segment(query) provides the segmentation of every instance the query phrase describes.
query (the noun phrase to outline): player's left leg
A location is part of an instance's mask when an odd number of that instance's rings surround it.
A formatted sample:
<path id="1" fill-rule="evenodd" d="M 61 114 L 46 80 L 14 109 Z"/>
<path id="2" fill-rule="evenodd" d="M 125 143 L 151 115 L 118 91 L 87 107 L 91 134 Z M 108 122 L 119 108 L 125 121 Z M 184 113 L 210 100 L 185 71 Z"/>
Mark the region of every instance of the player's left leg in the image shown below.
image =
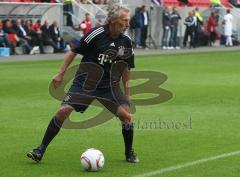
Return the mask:
<path id="1" fill-rule="evenodd" d="M 108 88 L 104 89 L 97 90 L 96 97 L 97 95 L 96 99 L 102 104 L 112 113 L 120 119 L 122 123 L 122 133 L 124 141 L 125 147 L 125 151 L 126 161 L 133 163 L 138 163 L 139 159 L 137 158 L 136 154 L 134 154 L 132 146 L 133 144 L 134 126 L 133 128 L 132 116 L 130 112 L 130 106 L 129 102 L 126 98 L 126 97 L 122 92 L 120 88 L 111 88 L 111 90 L 110 91 Z"/>
<path id="2" fill-rule="evenodd" d="M 133 150 L 133 142 L 134 132 L 134 128 L 132 120 L 132 117 L 130 111 L 129 105 L 124 105 L 126 104 L 118 106 L 117 115 L 121 121 L 122 123 L 122 133 L 124 140 L 125 147 L 125 151 L 126 161 L 130 162 L 131 163 L 138 163 L 139 161 L 138 157 L 136 155 Z"/>

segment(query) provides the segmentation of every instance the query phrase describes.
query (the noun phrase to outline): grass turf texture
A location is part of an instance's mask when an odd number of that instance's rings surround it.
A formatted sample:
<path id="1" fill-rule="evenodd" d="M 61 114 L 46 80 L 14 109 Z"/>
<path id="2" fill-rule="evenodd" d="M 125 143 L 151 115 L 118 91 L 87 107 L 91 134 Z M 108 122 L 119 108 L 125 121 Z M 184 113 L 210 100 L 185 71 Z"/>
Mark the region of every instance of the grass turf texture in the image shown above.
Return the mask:
<path id="1" fill-rule="evenodd" d="M 0 74 L 1 78 L 0 87 L 0 157 L 0 177 L 30 177 L 34 176 L 55 177 L 100 176 L 106 177 L 115 176 L 131 176 L 208 157 L 239 150 L 240 146 L 239 142 L 240 136 L 239 132 L 240 124 L 239 113 L 240 91 L 240 69 L 240 52 L 220 52 L 216 53 L 186 54 L 151 56 L 145 56 L 137 57 L 136 62 L 137 70 L 151 70 L 163 72 L 168 76 L 168 80 L 160 86 L 172 92 L 174 96 L 170 101 L 158 105 L 148 106 L 137 106 L 137 111 L 134 115 L 134 120 L 141 122 L 143 126 L 135 131 L 134 147 L 141 161 L 138 165 L 131 164 L 124 162 L 124 147 L 118 119 L 113 119 L 104 124 L 90 129 L 80 130 L 69 130 L 63 129 L 50 145 L 41 163 L 36 164 L 26 157 L 26 152 L 40 143 L 46 127 L 59 105 L 58 101 L 54 100 L 48 93 L 48 86 L 51 79 L 58 70 L 61 61 L 41 61 L 10 63 L 0 63 Z M 155 176 L 174 177 L 239 177 L 240 156 L 234 156 L 170 172 Z M 89 147 L 99 148 L 104 154 L 106 160 L 104 168 L 100 172 L 94 173 L 85 172 L 81 167 L 79 158 L 82 152 Z M 146 128 L 147 123 L 161 120 L 169 123 L 170 128 L 164 127 L 154 129 Z M 80 121 L 90 115 L 95 115 L 96 109 L 90 108 L 85 115 L 73 112 L 72 119 Z M 171 122 L 184 122 L 188 124 L 191 117 L 191 127 L 171 128 Z M 74 63 L 78 63 L 77 59 Z"/>

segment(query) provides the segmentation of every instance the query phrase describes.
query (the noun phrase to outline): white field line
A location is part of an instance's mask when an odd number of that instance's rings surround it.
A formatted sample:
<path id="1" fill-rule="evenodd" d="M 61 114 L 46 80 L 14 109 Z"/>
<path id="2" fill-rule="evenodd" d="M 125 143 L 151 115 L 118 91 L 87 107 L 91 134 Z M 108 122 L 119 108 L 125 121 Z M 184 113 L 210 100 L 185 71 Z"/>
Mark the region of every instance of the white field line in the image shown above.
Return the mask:
<path id="1" fill-rule="evenodd" d="M 141 174 L 133 176 L 134 177 L 148 177 L 157 175 L 162 174 L 167 172 L 171 172 L 176 170 L 185 168 L 196 165 L 202 164 L 207 162 L 212 161 L 223 158 L 226 158 L 232 156 L 239 155 L 240 153 L 240 151 L 233 151 L 235 152 L 226 153 L 211 157 L 198 160 L 181 164 L 164 168 L 154 171 Z"/>

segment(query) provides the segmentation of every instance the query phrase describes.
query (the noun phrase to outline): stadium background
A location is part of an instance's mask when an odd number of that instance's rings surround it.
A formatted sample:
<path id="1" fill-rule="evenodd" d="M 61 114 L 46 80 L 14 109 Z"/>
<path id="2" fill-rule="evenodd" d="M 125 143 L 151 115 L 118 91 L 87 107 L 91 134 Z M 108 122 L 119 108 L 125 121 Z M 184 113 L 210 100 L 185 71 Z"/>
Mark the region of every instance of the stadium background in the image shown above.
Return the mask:
<path id="1" fill-rule="evenodd" d="M 63 15 L 63 3 L 32 3 L 15 2 L 13 1 L 9 3 L 6 1 L 4 2 L 0 2 L 1 9 L 0 14 L 0 20 L 9 19 L 15 19 L 19 18 L 26 19 L 31 19 L 34 21 L 41 18 L 42 23 L 46 20 L 48 20 L 50 24 L 55 20 L 59 22 L 61 31 L 64 38 L 68 41 L 73 37 L 78 38 L 82 36 L 81 31 L 77 31 L 65 25 L 66 23 L 66 19 Z M 203 17 L 205 23 L 206 22 L 211 12 L 212 11 L 217 12 L 219 16 L 219 21 L 222 21 L 228 7 L 232 8 L 231 9 L 231 13 L 234 17 L 233 29 L 233 33 L 238 40 L 240 37 L 240 19 L 239 15 L 240 11 L 239 9 L 224 1 L 226 3 L 222 6 L 218 7 L 209 7 L 210 3 L 206 5 L 206 2 L 211 2 L 207 0 L 193 0 L 191 6 L 186 6 L 180 5 L 177 0 L 165 0 L 161 3 L 164 5 L 164 3 L 169 6 L 179 6 L 178 11 L 182 18 L 179 24 L 179 30 L 178 35 L 179 39 L 179 43 L 181 46 L 185 30 L 185 26 L 183 22 L 189 11 L 198 6 Z M 149 0 L 127 1 L 121 0 L 120 3 L 126 3 L 131 9 L 132 15 L 137 6 L 146 5 L 148 11 L 150 15 L 151 20 L 148 29 L 148 41 L 149 45 L 152 45 L 152 42 L 149 37 L 151 36 L 151 38 L 159 49 L 161 47 L 162 25 L 161 19 L 164 8 L 163 6 L 158 6 Z M 103 22 L 106 17 L 108 5 L 97 5 L 93 3 L 83 4 L 73 1 L 73 14 L 71 14 L 74 25 L 78 26 L 83 19 L 86 12 L 90 13 L 91 19 L 93 26 L 99 21 Z M 217 31 L 221 34 L 223 34 L 223 27 L 219 24 Z M 113 2 L 120 2 L 115 0 Z M 130 36 L 131 34 L 130 30 L 129 32 Z"/>

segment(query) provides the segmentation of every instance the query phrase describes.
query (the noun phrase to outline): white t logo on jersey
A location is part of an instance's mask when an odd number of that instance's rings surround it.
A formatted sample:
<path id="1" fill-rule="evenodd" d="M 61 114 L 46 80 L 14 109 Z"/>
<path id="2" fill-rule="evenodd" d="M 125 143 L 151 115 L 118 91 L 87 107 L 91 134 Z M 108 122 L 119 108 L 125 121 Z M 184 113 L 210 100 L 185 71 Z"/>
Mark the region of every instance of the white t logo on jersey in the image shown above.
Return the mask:
<path id="1" fill-rule="evenodd" d="M 108 59 L 108 55 L 103 54 L 99 54 L 99 55 L 98 59 L 100 64 L 103 65 L 104 65 L 105 61 L 106 63 Z"/>

